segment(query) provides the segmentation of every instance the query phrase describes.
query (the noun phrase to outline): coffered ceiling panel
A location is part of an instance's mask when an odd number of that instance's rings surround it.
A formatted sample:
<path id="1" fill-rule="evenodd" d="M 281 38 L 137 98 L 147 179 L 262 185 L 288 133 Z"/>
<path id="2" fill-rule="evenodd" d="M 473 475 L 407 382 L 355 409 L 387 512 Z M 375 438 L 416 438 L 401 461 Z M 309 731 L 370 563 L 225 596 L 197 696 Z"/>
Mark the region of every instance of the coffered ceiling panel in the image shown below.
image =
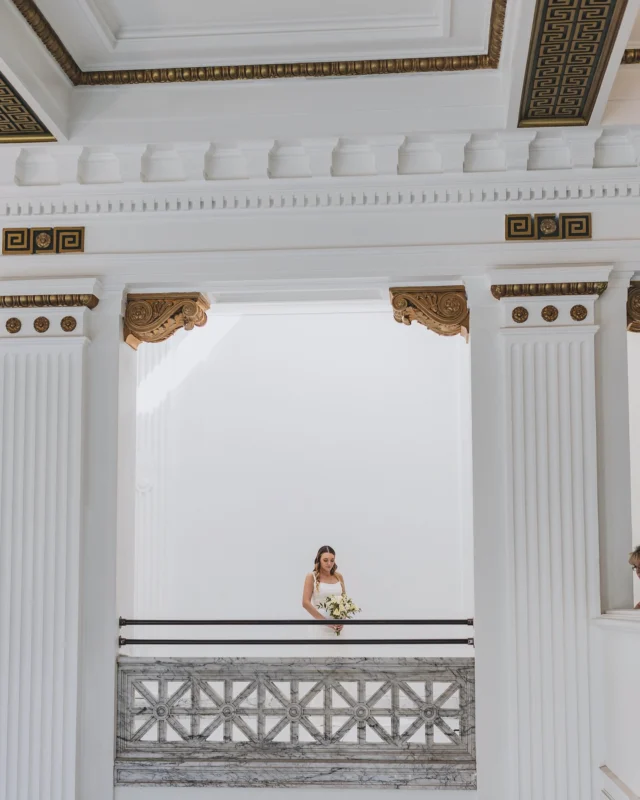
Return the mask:
<path id="1" fill-rule="evenodd" d="M 164 67 L 184 67 L 202 64 L 233 65 L 350 59 L 390 59 L 483 54 L 487 52 L 492 0 L 326 0 L 320 4 L 310 0 L 239 0 L 229 4 L 216 0 L 37 0 L 37 6 L 83 71 Z"/>
<path id="2" fill-rule="evenodd" d="M 53 142 L 55 138 L 36 114 L 3 74 L 0 72 L 0 143 L 9 143 L 18 144 L 40 142 Z"/>

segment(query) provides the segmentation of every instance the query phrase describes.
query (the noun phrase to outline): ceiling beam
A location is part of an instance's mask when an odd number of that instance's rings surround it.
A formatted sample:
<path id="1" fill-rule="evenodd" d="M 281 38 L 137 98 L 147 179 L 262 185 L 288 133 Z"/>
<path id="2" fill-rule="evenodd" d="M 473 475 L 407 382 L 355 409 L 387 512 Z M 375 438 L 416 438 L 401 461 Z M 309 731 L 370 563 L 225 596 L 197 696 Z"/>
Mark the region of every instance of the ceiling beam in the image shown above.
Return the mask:
<path id="1" fill-rule="evenodd" d="M 591 116 L 590 125 L 598 127 L 603 123 L 603 119 L 616 78 L 620 70 L 626 48 L 630 38 L 632 29 L 638 14 L 638 10 L 640 6 L 640 0 L 628 0 L 627 6 L 611 56 L 607 69 L 604 75 L 598 96 Z"/>
<path id="2" fill-rule="evenodd" d="M 73 87 L 48 54 L 34 33 L 9 0 L 0 0 L 0 71 L 18 94 L 58 141 L 67 141 L 70 128 L 71 99 Z"/>

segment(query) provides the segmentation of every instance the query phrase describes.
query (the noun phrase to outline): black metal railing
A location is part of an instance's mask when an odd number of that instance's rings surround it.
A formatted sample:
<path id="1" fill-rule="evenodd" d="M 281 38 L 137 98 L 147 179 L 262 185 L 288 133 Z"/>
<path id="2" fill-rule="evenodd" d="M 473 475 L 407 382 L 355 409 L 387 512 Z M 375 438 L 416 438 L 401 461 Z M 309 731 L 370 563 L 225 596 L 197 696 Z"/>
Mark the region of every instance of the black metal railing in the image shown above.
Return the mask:
<path id="1" fill-rule="evenodd" d="M 375 619 L 367 620 L 306 620 L 302 619 L 284 620 L 246 620 L 242 619 L 210 620 L 160 620 L 128 619 L 119 617 L 119 626 L 163 626 L 167 627 L 182 626 L 283 626 L 315 625 L 324 626 L 337 624 L 351 626 L 473 626 L 474 619 L 410 619 L 388 620 Z M 412 644 L 435 645 L 474 645 L 474 638 L 394 638 L 376 639 L 372 638 L 323 640 L 306 639 L 166 639 L 128 638 L 119 636 L 119 646 L 138 645 L 267 645 L 271 644 L 288 645 L 325 645 L 329 644 L 384 645 L 403 645 Z"/>

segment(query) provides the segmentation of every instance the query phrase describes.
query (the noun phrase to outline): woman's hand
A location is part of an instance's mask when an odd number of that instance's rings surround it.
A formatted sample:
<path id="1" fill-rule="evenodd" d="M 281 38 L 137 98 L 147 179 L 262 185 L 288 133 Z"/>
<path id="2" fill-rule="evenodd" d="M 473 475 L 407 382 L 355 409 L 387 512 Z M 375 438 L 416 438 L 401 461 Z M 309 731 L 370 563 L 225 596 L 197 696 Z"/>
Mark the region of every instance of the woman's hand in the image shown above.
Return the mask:
<path id="1" fill-rule="evenodd" d="M 338 625 L 332 625 L 331 627 L 338 633 L 340 633 L 342 630 L 344 626 L 340 624 Z"/>

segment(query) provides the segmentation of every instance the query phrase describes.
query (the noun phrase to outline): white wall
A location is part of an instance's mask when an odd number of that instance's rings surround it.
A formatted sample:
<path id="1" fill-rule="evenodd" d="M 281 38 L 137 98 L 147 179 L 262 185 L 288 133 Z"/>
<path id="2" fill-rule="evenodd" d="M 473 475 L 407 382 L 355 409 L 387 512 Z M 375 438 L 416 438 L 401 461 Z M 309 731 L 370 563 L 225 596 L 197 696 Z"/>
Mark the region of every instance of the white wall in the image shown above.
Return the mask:
<path id="1" fill-rule="evenodd" d="M 629 390 L 630 412 L 629 420 L 630 430 L 631 484 L 632 517 L 632 540 L 629 547 L 630 552 L 635 546 L 640 545 L 640 333 L 628 333 L 627 337 L 629 369 Z M 632 576 L 634 587 L 634 604 L 640 602 L 640 580 Z M 632 569 L 628 568 L 630 574 Z"/>
<path id="2" fill-rule="evenodd" d="M 635 620 L 627 622 L 608 620 L 599 623 L 601 650 L 603 654 L 605 695 L 604 700 L 604 718 L 606 742 L 605 765 L 634 795 L 640 796 L 640 761 L 638 757 L 638 746 L 640 742 L 640 722 L 636 700 L 638 671 L 640 667 L 640 626 Z"/>
<path id="3" fill-rule="evenodd" d="M 319 545 L 333 545 L 349 591 L 368 618 L 473 616 L 468 369 L 468 348 L 461 337 L 441 338 L 422 327 L 397 325 L 387 309 L 378 313 L 270 313 L 236 317 L 211 315 L 205 328 L 176 336 L 165 345 L 140 348 L 139 429 L 148 432 L 138 438 L 137 616 L 305 618 L 301 600 L 303 582 Z M 367 629 L 350 630 L 350 635 L 467 636 L 468 629 Z M 308 636 L 305 628 L 239 630 L 236 635 Z M 215 629 L 200 629 L 190 634 L 215 636 Z M 200 647 L 180 654 L 209 654 Z M 463 646 L 449 652 L 471 655 Z M 166 385 L 174 388 L 162 399 Z M 231 629 L 216 629 L 230 637 Z"/>

